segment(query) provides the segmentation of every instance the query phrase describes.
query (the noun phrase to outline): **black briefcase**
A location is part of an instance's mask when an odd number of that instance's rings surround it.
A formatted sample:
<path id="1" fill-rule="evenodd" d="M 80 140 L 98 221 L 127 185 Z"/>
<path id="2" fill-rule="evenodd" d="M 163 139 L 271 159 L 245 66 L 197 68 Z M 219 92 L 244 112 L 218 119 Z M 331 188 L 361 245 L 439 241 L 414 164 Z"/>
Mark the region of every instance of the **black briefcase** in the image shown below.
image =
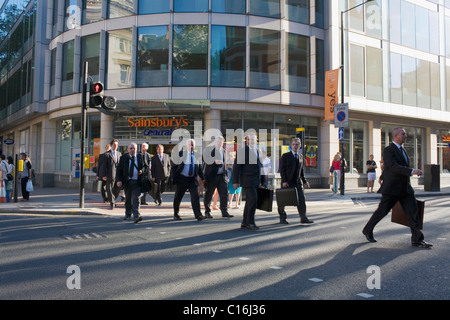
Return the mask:
<path id="1" fill-rule="evenodd" d="M 291 188 L 282 188 L 276 189 L 276 198 L 278 207 L 283 206 L 298 206 L 299 202 L 297 189 L 298 188 L 295 187 Z"/>
<path id="2" fill-rule="evenodd" d="M 272 212 L 273 200 L 274 191 L 269 189 L 263 188 L 258 188 L 257 191 L 257 198 L 258 196 L 257 203 L 257 209 L 269 212 Z"/>
<path id="3" fill-rule="evenodd" d="M 391 223 L 392 222 L 406 226 L 410 228 L 409 220 L 403 209 L 403 208 L 400 203 L 401 202 L 397 202 L 392 209 L 391 219 Z M 422 230 L 423 226 L 424 212 L 424 208 L 425 202 L 420 200 L 416 200 L 417 202 L 418 209 L 419 229 Z"/>

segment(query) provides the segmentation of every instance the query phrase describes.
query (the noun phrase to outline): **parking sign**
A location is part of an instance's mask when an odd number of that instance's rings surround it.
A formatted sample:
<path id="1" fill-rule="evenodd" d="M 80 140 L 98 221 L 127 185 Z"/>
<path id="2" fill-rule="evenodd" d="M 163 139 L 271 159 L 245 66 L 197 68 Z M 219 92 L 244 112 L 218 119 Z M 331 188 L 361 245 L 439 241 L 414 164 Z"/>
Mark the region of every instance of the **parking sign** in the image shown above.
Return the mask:
<path id="1" fill-rule="evenodd" d="M 348 103 L 345 103 L 341 104 L 335 104 L 334 109 L 335 123 L 335 127 L 338 128 L 348 127 Z"/>

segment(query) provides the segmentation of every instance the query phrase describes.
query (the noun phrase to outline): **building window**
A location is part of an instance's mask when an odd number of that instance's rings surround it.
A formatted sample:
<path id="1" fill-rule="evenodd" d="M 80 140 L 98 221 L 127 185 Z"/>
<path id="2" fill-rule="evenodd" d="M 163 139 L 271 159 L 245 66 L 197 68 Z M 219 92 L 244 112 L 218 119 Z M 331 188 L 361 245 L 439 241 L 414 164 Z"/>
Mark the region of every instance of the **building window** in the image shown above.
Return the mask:
<path id="1" fill-rule="evenodd" d="M 127 88 L 131 87 L 131 67 L 132 29 L 122 29 L 108 32 L 108 53 L 107 76 L 107 89 L 123 88 Z"/>
<path id="2" fill-rule="evenodd" d="M 211 6 L 212 12 L 220 13 L 241 14 L 245 14 L 246 6 L 246 1 L 244 0 L 230 0 L 226 1 L 222 0 L 211 0 Z"/>
<path id="3" fill-rule="evenodd" d="M 209 1 L 207 0 L 174 0 L 174 12 L 208 12 Z"/>
<path id="4" fill-rule="evenodd" d="M 246 32 L 245 27 L 221 26 L 217 26 L 213 25 L 211 29 L 211 86 L 240 87 L 245 87 L 246 43 Z"/>
<path id="5" fill-rule="evenodd" d="M 55 87 L 56 81 L 56 54 L 57 50 L 56 48 L 51 51 L 51 63 L 50 82 L 50 95 L 49 93 L 50 100 L 55 98 L 56 96 L 56 91 Z"/>
<path id="6" fill-rule="evenodd" d="M 250 12 L 248 12 L 252 15 L 268 17 L 273 18 L 280 18 L 280 0 L 250 0 Z"/>
<path id="7" fill-rule="evenodd" d="M 65 0 L 65 7 L 64 15 L 65 13 L 64 22 L 64 31 L 75 29 L 81 25 L 81 14 L 80 9 L 77 5 L 77 0 Z"/>
<path id="8" fill-rule="evenodd" d="M 100 34 L 98 33 L 88 36 L 82 37 L 81 42 L 81 61 L 85 61 L 88 62 L 88 74 L 90 78 L 91 76 L 92 81 L 99 81 L 99 72 L 100 68 L 99 65 L 100 59 L 99 55 L 100 51 Z M 81 66 L 80 74 L 83 74 L 82 67 L 83 69 L 83 64 Z"/>
<path id="9" fill-rule="evenodd" d="M 61 95 L 67 95 L 73 93 L 73 87 L 74 65 L 74 39 L 63 44 L 63 54 L 62 77 L 62 88 Z"/>
<path id="10" fill-rule="evenodd" d="M 287 0 L 285 1 L 285 5 L 286 19 L 288 20 L 305 24 L 309 24 L 310 23 L 309 12 L 309 6 L 310 0 Z"/>
<path id="11" fill-rule="evenodd" d="M 173 34 L 173 86 L 207 86 L 208 43 L 208 26 L 204 25 L 174 25 Z"/>
<path id="12" fill-rule="evenodd" d="M 255 88 L 278 90 L 280 90 L 280 32 L 276 31 L 254 28 L 250 28 L 250 87 Z"/>
<path id="13" fill-rule="evenodd" d="M 450 142 L 449 144 L 450 138 L 450 131 L 448 130 L 437 130 L 437 150 L 438 156 L 437 154 L 438 163 L 440 167 L 442 173 L 450 173 Z"/>
<path id="14" fill-rule="evenodd" d="M 310 89 L 310 61 L 309 38 L 305 36 L 295 35 L 297 34 L 287 33 L 286 40 L 287 38 L 286 44 L 287 48 L 286 51 L 286 90 L 297 92 L 309 93 Z"/>
<path id="15" fill-rule="evenodd" d="M 170 1 L 166 0 L 158 0 L 148 1 L 140 0 L 139 3 L 139 14 L 148 14 L 163 13 L 170 12 Z"/>
<path id="16" fill-rule="evenodd" d="M 365 58 L 364 60 L 365 52 L 365 48 L 360 46 L 350 44 L 350 55 L 349 59 L 350 69 L 350 95 L 360 96 L 365 97 Z"/>
<path id="17" fill-rule="evenodd" d="M 367 57 L 366 57 L 367 81 L 367 98 L 371 100 L 383 101 L 383 65 L 382 50 L 377 48 L 369 47 L 369 45 L 366 49 Z"/>
<path id="18" fill-rule="evenodd" d="M 403 96 L 403 104 L 413 106 L 417 106 L 417 70 L 416 59 L 408 56 L 402 55 L 402 75 L 403 93 L 402 98 Z"/>
<path id="19" fill-rule="evenodd" d="M 82 23 L 85 24 L 96 22 L 102 20 L 102 4 L 103 0 L 91 0 L 87 1 L 83 1 Z"/>
<path id="20" fill-rule="evenodd" d="M 389 75 L 390 83 L 390 94 L 392 103 L 402 104 L 402 80 L 401 55 L 396 53 L 390 53 L 390 77 Z"/>
<path id="21" fill-rule="evenodd" d="M 134 2 L 138 0 L 109 0 L 109 18 L 115 18 L 120 17 L 129 16 L 134 14 Z"/>

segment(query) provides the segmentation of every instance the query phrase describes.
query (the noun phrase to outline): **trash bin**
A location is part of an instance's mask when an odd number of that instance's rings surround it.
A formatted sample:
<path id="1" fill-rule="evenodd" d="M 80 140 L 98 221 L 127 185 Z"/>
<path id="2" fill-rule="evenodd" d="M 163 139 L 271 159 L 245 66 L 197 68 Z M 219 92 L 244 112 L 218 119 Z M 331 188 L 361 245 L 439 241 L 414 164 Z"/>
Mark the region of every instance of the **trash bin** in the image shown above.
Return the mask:
<path id="1" fill-rule="evenodd" d="M 424 172 L 424 190 L 427 191 L 440 191 L 440 166 L 438 165 L 425 165 Z"/>

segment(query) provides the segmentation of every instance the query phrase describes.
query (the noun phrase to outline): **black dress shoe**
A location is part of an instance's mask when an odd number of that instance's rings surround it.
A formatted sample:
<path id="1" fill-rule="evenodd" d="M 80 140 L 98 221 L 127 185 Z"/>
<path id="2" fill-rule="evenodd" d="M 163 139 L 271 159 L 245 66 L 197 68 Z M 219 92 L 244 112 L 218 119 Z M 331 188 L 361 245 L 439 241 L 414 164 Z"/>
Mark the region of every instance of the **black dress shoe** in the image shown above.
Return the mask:
<path id="1" fill-rule="evenodd" d="M 195 218 L 199 221 L 203 221 L 202 220 L 206 219 L 206 217 L 202 215 L 200 215 Z"/>
<path id="2" fill-rule="evenodd" d="M 287 218 L 280 218 L 280 224 L 289 224 L 286 219 Z"/>
<path id="3" fill-rule="evenodd" d="M 213 218 L 209 212 L 208 212 L 206 213 L 205 214 L 205 218 L 213 219 L 211 218 Z"/>
<path id="4" fill-rule="evenodd" d="M 180 216 L 178 214 L 174 214 L 174 220 L 182 220 Z"/>
<path id="5" fill-rule="evenodd" d="M 124 220 L 125 220 L 125 221 L 130 219 L 132 217 L 130 216 L 126 216 L 122 219 Z"/>
<path id="6" fill-rule="evenodd" d="M 235 216 L 227 213 L 223 214 L 222 213 L 222 217 L 231 218 Z"/>
<path id="7" fill-rule="evenodd" d="M 140 216 L 136 218 L 134 218 L 134 223 L 139 223 L 137 222 L 142 221 L 142 217 Z"/>
<path id="8" fill-rule="evenodd" d="M 373 236 L 373 233 L 368 233 L 364 231 L 361 233 L 363 233 L 368 241 L 373 243 L 377 242 Z"/>
<path id="9" fill-rule="evenodd" d="M 146 202 L 141 202 L 141 205 L 148 205 L 148 203 Z"/>
<path id="10" fill-rule="evenodd" d="M 425 240 L 422 240 L 416 243 L 412 243 L 412 246 L 422 248 L 431 248 L 433 245 L 424 241 Z"/>
<path id="11" fill-rule="evenodd" d="M 258 228 L 255 224 L 241 224 L 241 228 L 245 228 L 249 230 L 259 230 L 259 226 Z"/>
<path id="12" fill-rule="evenodd" d="M 305 224 L 311 224 L 315 222 L 313 221 L 308 219 L 304 219 L 300 221 L 300 223 Z"/>

